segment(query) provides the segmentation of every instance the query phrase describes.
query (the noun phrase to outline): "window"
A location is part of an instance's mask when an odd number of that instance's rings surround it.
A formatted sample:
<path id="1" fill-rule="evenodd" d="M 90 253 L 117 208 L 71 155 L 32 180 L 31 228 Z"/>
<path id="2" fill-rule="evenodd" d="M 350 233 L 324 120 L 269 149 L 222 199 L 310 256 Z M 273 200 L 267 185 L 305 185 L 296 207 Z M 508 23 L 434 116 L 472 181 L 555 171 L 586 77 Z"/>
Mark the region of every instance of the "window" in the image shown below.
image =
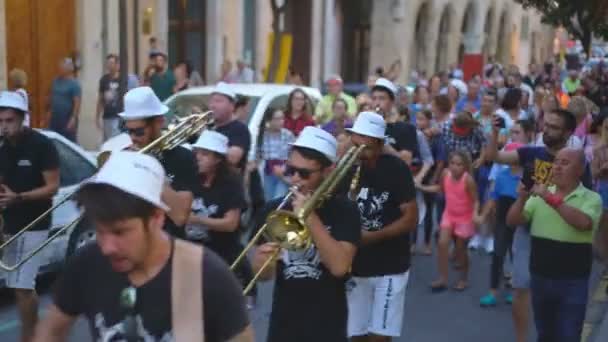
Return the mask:
<path id="1" fill-rule="evenodd" d="M 77 152 L 59 140 L 52 139 L 58 152 L 60 165 L 60 186 L 65 187 L 75 185 L 92 176 L 96 172 L 96 168 L 86 159 Z"/>

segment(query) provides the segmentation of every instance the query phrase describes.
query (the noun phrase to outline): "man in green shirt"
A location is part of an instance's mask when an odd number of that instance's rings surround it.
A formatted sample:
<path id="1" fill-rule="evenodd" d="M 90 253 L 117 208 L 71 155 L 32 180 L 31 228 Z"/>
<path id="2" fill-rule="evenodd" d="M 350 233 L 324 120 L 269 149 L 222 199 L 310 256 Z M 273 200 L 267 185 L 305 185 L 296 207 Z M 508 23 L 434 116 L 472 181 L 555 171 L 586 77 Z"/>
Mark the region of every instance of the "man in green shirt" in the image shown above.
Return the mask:
<path id="1" fill-rule="evenodd" d="M 568 71 L 568 77 L 563 81 L 562 86 L 564 92 L 568 93 L 568 95 L 573 96 L 581 85 L 581 81 L 579 77 L 578 76 L 578 72 L 576 69 L 572 69 Z"/>
<path id="2" fill-rule="evenodd" d="M 173 94 L 173 89 L 176 83 L 176 81 L 173 72 L 167 68 L 167 57 L 164 53 L 158 52 L 154 54 L 155 67 L 155 71 L 150 80 L 150 86 L 153 90 L 156 95 L 161 101 L 165 100 Z"/>
<path id="3" fill-rule="evenodd" d="M 357 111 L 357 105 L 355 99 L 349 95 L 343 92 L 343 82 L 340 76 L 334 75 L 327 80 L 327 86 L 328 94 L 322 97 L 315 109 L 314 119 L 317 125 L 324 125 L 333 119 L 333 107 L 334 101 L 338 98 L 343 99 L 347 105 L 347 111 L 349 118 L 353 119 L 356 115 Z"/>
<path id="4" fill-rule="evenodd" d="M 564 148 L 558 152 L 553 163 L 552 186 L 537 184 L 528 192 L 520 187 L 520 196 L 510 209 L 507 218 L 507 224 L 515 226 L 529 223 L 531 228 L 531 246 L 530 265 L 532 304 L 539 341 L 579 341 L 585 316 L 589 278 L 592 262 L 592 244 L 594 232 L 598 227 L 603 205 L 600 196 L 584 187 L 579 181 L 584 173 L 585 157 L 583 151 L 569 148 Z"/>

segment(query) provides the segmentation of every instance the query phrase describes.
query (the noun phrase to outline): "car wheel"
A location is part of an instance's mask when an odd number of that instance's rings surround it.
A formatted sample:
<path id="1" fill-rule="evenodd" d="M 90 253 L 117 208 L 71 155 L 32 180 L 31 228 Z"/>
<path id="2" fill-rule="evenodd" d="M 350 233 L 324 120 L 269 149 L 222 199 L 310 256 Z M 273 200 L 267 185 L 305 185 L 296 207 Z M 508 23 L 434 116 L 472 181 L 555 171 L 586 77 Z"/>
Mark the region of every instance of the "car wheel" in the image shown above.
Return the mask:
<path id="1" fill-rule="evenodd" d="M 67 248 L 66 257 L 69 257 L 74 254 L 77 250 L 90 243 L 95 241 L 96 237 L 95 231 L 93 225 L 85 219 L 81 222 L 78 225 L 72 232 L 69 239 Z"/>

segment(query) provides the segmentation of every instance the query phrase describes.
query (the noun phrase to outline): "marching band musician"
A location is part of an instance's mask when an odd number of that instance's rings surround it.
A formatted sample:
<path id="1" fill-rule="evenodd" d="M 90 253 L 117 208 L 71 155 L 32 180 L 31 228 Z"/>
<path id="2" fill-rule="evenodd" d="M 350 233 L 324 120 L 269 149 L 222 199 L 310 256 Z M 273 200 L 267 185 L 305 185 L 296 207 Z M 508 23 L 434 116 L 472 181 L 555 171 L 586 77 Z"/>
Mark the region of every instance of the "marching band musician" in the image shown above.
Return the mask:
<path id="1" fill-rule="evenodd" d="M 58 153 L 52 141 L 44 135 L 23 125 L 24 119 L 28 109 L 27 101 L 17 92 L 4 91 L 0 93 L 0 180 L 0 213 L 4 220 L 4 231 L 0 231 L 0 235 L 14 235 L 52 207 L 52 198 L 58 190 L 60 177 Z M 16 303 L 21 319 L 21 342 L 31 341 L 38 316 L 38 299 L 35 289 L 35 281 L 41 261 L 39 256 L 35 256 L 15 270 L 7 273 L 6 282 L 7 287 L 15 290 Z M 8 245 L 3 252 L 3 262 L 11 265 L 15 265 L 46 239 L 51 223 L 51 217 L 47 216 L 36 225 Z"/>
<path id="2" fill-rule="evenodd" d="M 166 171 L 168 181 L 163 192 L 163 200 L 169 204 L 171 210 L 166 214 L 170 220 L 166 220 L 166 229 L 172 236 L 183 237 L 185 225 L 190 214 L 192 199 L 192 192 L 198 185 L 197 169 L 193 154 L 186 147 L 178 146 L 170 150 L 164 150 L 159 160 Z M 132 141 L 131 150 L 138 150 L 145 147 L 161 136 L 164 123 L 164 116 L 170 108 L 162 104 L 151 88 L 147 87 L 137 87 L 127 92 L 124 97 L 124 111 L 118 115 L 125 121 L 126 130 Z"/>
<path id="3" fill-rule="evenodd" d="M 56 285 L 53 299 L 45 318 L 37 328 L 35 342 L 65 341 L 72 325 L 81 314 L 88 319 L 93 341 L 218 341 L 246 342 L 253 341 L 253 333 L 247 314 L 241 289 L 236 279 L 225 263 L 213 251 L 169 236 L 163 229 L 168 207 L 162 200 L 165 184 L 165 173 L 160 163 L 151 156 L 131 151 L 114 152 L 96 175 L 82 184 L 76 194 L 77 204 L 83 208 L 95 226 L 97 243 L 85 245 L 70 259 Z"/>
<path id="4" fill-rule="evenodd" d="M 345 283 L 360 237 L 360 225 L 358 213 L 352 202 L 345 198 L 333 196 L 328 199 L 305 220 L 314 244 L 305 251 L 281 251 L 280 257 L 262 275 L 262 279 L 276 278 L 273 299 L 272 311 L 269 324 L 268 341 L 272 342 L 287 341 L 293 342 L 304 341 L 334 342 L 347 341 L 347 307 Z M 297 213 L 312 193 L 330 173 L 336 158 L 337 143 L 333 136 L 320 128 L 309 126 L 303 130 L 291 149 L 285 173 L 289 177 L 295 196 L 286 209 Z M 253 263 L 254 272 L 258 271 L 266 260 L 280 247 L 271 242 L 259 245 L 254 254 Z M 268 202 L 259 219 L 257 227 L 261 227 L 267 215 L 278 206 L 282 198 Z"/>
<path id="5" fill-rule="evenodd" d="M 348 324 L 348 334 L 352 341 L 390 341 L 392 337 L 400 336 L 403 317 L 405 294 L 409 276 L 410 258 L 410 247 L 409 234 L 417 225 L 417 210 L 414 184 L 411 173 L 405 162 L 391 154 L 383 154 L 386 128 L 386 124 L 382 116 L 371 112 L 361 112 L 357 118 L 352 129 L 350 129 L 352 142 L 355 146 L 366 145 L 360 156 L 361 163 L 354 177 L 358 177 L 358 185 L 351 190 L 351 198 L 355 200 L 361 216 L 361 244 L 353 263 L 352 272 L 353 276 L 347 285 L 349 313 Z"/>
<path id="6" fill-rule="evenodd" d="M 247 205 L 241 178 L 229 164 L 227 157 L 229 148 L 228 139 L 225 135 L 214 131 L 206 130 L 192 146 L 198 166 L 200 180 L 198 185 L 194 190 L 194 199 L 192 207 L 192 212 L 185 230 L 187 240 L 204 244 L 223 258 L 229 265 L 237 258 L 243 247 L 240 241 L 241 231 L 241 211 L 246 209 Z M 243 282 L 245 277 L 250 279 L 250 268 L 248 264 L 243 264 L 237 271 L 238 276 Z M 241 272 L 248 272 L 246 276 Z"/>

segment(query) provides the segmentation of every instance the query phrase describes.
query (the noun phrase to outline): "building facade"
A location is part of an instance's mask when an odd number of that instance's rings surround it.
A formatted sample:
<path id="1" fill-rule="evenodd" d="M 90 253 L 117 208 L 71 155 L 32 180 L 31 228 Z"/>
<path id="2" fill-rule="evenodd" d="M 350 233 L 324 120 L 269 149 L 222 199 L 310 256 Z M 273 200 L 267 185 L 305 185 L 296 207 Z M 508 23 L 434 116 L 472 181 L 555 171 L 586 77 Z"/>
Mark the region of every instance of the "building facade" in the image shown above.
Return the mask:
<path id="1" fill-rule="evenodd" d="M 78 77 L 84 90 L 80 127 L 81 144 L 88 148 L 97 148 L 100 139 L 94 128 L 95 105 L 97 98 L 97 83 L 104 71 L 105 56 L 110 53 L 119 53 L 120 39 L 127 39 L 129 71 L 140 75 L 147 65 L 151 37 L 155 37 L 159 49 L 168 53 L 170 64 L 188 59 L 207 83 L 215 83 L 221 76 L 221 64 L 227 60 L 234 64 L 238 58 L 249 63 L 256 72 L 259 81 L 263 81 L 271 57 L 273 11 L 270 0 L 127 0 L 127 28 L 121 31 L 119 21 L 119 0 L 0 0 L 0 89 L 7 86 L 6 73 L 14 67 L 24 68 L 31 78 L 27 88 L 32 97 L 31 105 L 35 124 L 45 125 L 45 99 L 61 58 L 77 54 L 81 69 Z M 452 64 L 467 61 L 481 62 L 491 57 L 500 62 L 516 64 L 524 68 L 532 61 L 542 62 L 551 55 L 554 34 L 551 29 L 541 24 L 537 13 L 524 10 L 512 0 L 274 0 L 279 7 L 286 2 L 285 10 L 279 18 L 278 27 L 289 38 L 281 48 L 283 64 L 300 73 L 307 84 L 319 87 L 330 74 L 340 74 L 348 82 L 364 82 L 368 75 L 379 66 L 386 68 L 397 60 L 401 66 L 398 82 L 408 82 L 410 71 L 416 70 L 429 75 Z M 276 80 L 283 81 L 286 71 L 285 66 Z"/>

